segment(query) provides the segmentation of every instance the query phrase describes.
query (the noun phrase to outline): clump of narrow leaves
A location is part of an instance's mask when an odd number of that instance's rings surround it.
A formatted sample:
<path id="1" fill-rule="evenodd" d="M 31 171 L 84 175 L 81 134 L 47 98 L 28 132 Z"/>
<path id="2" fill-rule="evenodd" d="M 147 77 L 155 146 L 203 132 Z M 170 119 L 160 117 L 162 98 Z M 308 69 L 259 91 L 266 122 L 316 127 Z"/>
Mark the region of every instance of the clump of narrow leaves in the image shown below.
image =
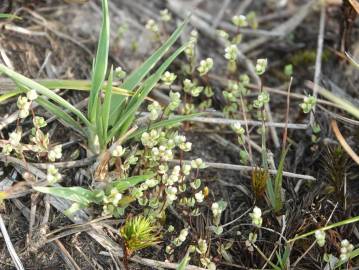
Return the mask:
<path id="1" fill-rule="evenodd" d="M 144 248 L 152 246 L 160 242 L 159 227 L 153 224 L 150 219 L 141 215 L 136 216 L 128 218 L 125 223 L 120 229 L 120 234 L 124 241 L 127 252 L 129 256 L 135 252 Z"/>

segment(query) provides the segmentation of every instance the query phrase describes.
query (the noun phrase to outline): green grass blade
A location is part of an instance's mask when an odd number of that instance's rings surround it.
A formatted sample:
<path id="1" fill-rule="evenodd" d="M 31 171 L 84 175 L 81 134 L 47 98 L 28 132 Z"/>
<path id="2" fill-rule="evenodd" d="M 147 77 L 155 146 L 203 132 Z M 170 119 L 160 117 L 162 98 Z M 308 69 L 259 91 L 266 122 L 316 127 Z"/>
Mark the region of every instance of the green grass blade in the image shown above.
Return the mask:
<path id="1" fill-rule="evenodd" d="M 274 190 L 273 183 L 271 179 L 271 177 L 269 177 L 267 181 L 266 189 L 266 193 L 270 203 L 273 209 L 277 208 L 276 207 L 276 202 L 275 198 L 276 198 Z"/>
<path id="2" fill-rule="evenodd" d="M 65 123 L 76 131 L 84 136 L 86 136 L 86 134 L 80 124 L 67 113 L 61 108 L 60 107 L 41 97 L 38 97 L 36 101 L 39 105 L 43 107 L 47 110 L 53 114 Z"/>
<path id="3" fill-rule="evenodd" d="M 113 74 L 113 67 L 111 67 L 110 73 L 108 78 L 108 82 L 106 88 L 104 101 L 103 106 L 102 116 L 103 120 L 103 137 L 107 139 L 107 135 L 109 123 L 110 110 L 112 94 L 112 90 Z"/>
<path id="4" fill-rule="evenodd" d="M 102 105 L 100 101 L 100 99 L 98 99 L 97 106 L 97 112 L 99 112 L 95 115 L 96 117 L 96 126 L 95 124 L 96 133 L 98 137 L 99 142 L 101 150 L 102 150 L 105 144 L 106 144 L 103 132 L 104 128 L 103 127 L 103 121 L 102 114 L 100 113 L 102 110 Z"/>
<path id="5" fill-rule="evenodd" d="M 188 250 L 185 256 L 184 256 L 176 268 L 176 270 L 186 270 L 188 264 L 189 264 L 191 257 L 190 258 L 189 253 Z"/>
<path id="6" fill-rule="evenodd" d="M 355 257 L 359 256 L 359 248 L 355 249 L 351 252 L 348 254 L 348 258 L 349 260 L 353 260 Z M 339 260 L 337 264 L 336 264 L 334 269 L 336 269 L 340 267 L 342 265 L 347 263 L 347 261 L 345 261 Z"/>
<path id="7" fill-rule="evenodd" d="M 111 184 L 111 188 L 112 188 L 116 187 L 119 192 L 123 192 L 127 190 L 128 188 L 133 187 L 140 183 L 144 182 L 145 180 L 149 179 L 154 176 L 154 174 L 150 174 L 148 175 L 142 175 L 130 177 L 126 179 L 122 179 L 114 181 Z"/>
<path id="8" fill-rule="evenodd" d="M 135 89 L 135 87 L 139 85 L 141 81 L 145 78 L 163 56 L 172 46 L 180 36 L 182 32 L 188 21 L 188 19 L 182 23 L 162 46 L 158 49 L 138 68 L 128 76 L 122 85 L 122 87 L 131 91 Z M 113 97 L 111 104 L 111 119 L 116 119 L 117 114 L 118 110 L 118 105 L 122 102 L 120 97 Z"/>
<path id="9" fill-rule="evenodd" d="M 198 113 L 196 114 L 187 115 L 179 116 L 175 116 L 174 118 L 170 119 L 163 120 L 155 123 L 151 124 L 150 128 L 148 129 L 148 127 L 142 128 L 137 130 L 128 136 L 127 139 L 135 138 L 141 135 L 142 135 L 142 133 L 148 130 L 167 127 L 177 125 L 181 123 L 182 122 L 191 120 L 194 117 L 202 115 L 202 113 Z"/>
<path id="10" fill-rule="evenodd" d="M 305 238 L 311 235 L 315 234 L 315 231 L 320 230 L 324 231 L 341 226 L 342 226 L 356 222 L 359 222 L 359 216 L 355 216 L 355 217 L 350 218 L 333 224 L 323 227 L 319 229 L 313 230 L 307 233 L 300 235 L 288 240 L 288 243 L 293 242 L 300 239 Z"/>
<path id="11" fill-rule="evenodd" d="M 330 101 L 340 106 L 345 111 L 358 119 L 359 119 L 359 108 L 350 102 L 345 99 L 339 97 L 335 95 L 329 91 L 322 87 L 318 86 L 318 88 L 319 94 L 323 96 Z"/>
<path id="12" fill-rule="evenodd" d="M 96 57 L 94 63 L 91 88 L 89 101 L 88 106 L 88 115 L 91 122 L 94 122 L 96 118 L 97 101 L 99 98 L 99 93 L 102 87 L 106 74 L 108 61 L 108 57 L 110 36 L 110 28 L 108 8 L 108 4 L 107 0 L 102 0 L 102 25 L 98 45 Z"/>
<path id="13" fill-rule="evenodd" d="M 289 145 L 287 148 L 282 151 L 279 164 L 277 170 L 277 174 L 275 178 L 274 185 L 275 205 L 274 209 L 275 213 L 278 213 L 282 208 L 282 193 L 281 193 L 283 177 L 283 172 L 285 159 L 289 149 Z"/>
<path id="14" fill-rule="evenodd" d="M 186 47 L 186 44 L 178 49 L 169 57 L 166 60 L 158 69 L 155 74 L 151 75 L 148 79 L 147 78 L 141 87 L 131 99 L 128 106 L 126 110 L 123 114 L 123 117 L 118 120 L 115 124 L 112 129 L 111 129 L 107 138 L 108 143 L 121 129 L 123 124 L 136 113 L 143 101 L 147 96 L 160 79 L 162 75 L 167 69 L 172 62 L 177 58 L 179 54 L 183 52 Z"/>
<path id="15" fill-rule="evenodd" d="M 88 205 L 91 203 L 98 203 L 102 202 L 104 194 L 103 192 L 95 191 L 91 191 L 81 187 L 47 187 L 35 186 L 34 189 L 35 190 L 42 193 L 49 194 L 54 196 L 59 197 L 78 203 L 82 205 Z"/>
<path id="16" fill-rule="evenodd" d="M 87 80 L 39 80 L 38 82 L 42 85 L 50 89 L 67 89 L 83 91 L 89 91 L 91 88 L 91 82 Z M 112 90 L 113 94 L 127 96 L 132 96 L 134 93 L 125 89 L 118 87 L 112 86 Z M 109 82 L 104 82 L 103 87 L 104 90 L 107 86 Z"/>
<path id="17" fill-rule="evenodd" d="M 68 102 L 60 96 L 55 93 L 42 85 L 16 72 L 12 70 L 1 64 L 0 65 L 0 72 L 2 72 L 5 74 L 17 83 L 22 85 L 30 89 L 34 89 L 39 93 L 46 96 L 50 99 L 54 101 L 76 115 L 82 122 L 88 126 L 90 126 L 90 122 L 87 119 L 82 113 L 82 112 Z"/>
<path id="18" fill-rule="evenodd" d="M 17 19 L 21 20 L 22 18 L 12 14 L 2 13 L 0 13 L 0 19 Z"/>
<path id="19" fill-rule="evenodd" d="M 0 95 L 0 103 L 5 101 L 24 92 L 25 91 L 19 90 L 13 90 L 15 91 L 10 91 L 4 94 Z"/>

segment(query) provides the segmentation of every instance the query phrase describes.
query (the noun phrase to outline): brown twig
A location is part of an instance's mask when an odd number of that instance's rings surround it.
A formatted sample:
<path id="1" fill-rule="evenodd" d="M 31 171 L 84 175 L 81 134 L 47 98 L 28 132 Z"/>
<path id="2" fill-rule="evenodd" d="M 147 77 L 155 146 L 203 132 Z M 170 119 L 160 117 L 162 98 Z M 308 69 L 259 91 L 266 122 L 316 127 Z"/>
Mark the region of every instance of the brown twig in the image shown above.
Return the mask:
<path id="1" fill-rule="evenodd" d="M 339 142 L 343 148 L 354 161 L 359 165 L 359 157 L 353 150 L 346 141 L 339 129 L 337 124 L 336 120 L 333 119 L 331 122 L 331 126 L 334 133 Z"/>
<path id="2" fill-rule="evenodd" d="M 239 123 L 243 125 L 247 123 L 250 126 L 261 126 L 263 122 L 251 120 L 246 121 L 244 120 L 240 120 L 221 118 L 203 117 L 197 116 L 199 117 L 194 117 L 189 121 L 195 122 L 199 122 L 213 124 L 231 125 L 232 124 Z M 286 128 L 293 129 L 307 129 L 309 125 L 305 124 L 288 123 Z M 265 126 L 270 127 L 280 128 L 284 128 L 286 127 L 286 123 L 271 122 L 267 122 L 266 121 Z"/>
<path id="3" fill-rule="evenodd" d="M 257 168 L 254 167 L 241 165 L 230 164 L 224 163 L 220 163 L 206 162 L 206 165 L 211 168 L 221 169 L 239 171 L 244 171 L 248 172 L 252 171 Z M 314 176 L 298 174 L 289 172 L 283 172 L 283 176 L 285 176 L 291 178 L 297 178 L 305 180 L 314 181 L 317 179 L 313 177 Z M 179 164 L 181 160 L 171 160 L 168 162 L 175 164 Z M 269 170 L 267 171 L 271 174 L 275 175 L 279 172 L 276 170 Z M 191 160 L 182 160 L 183 164 L 191 164 Z"/>
<path id="4" fill-rule="evenodd" d="M 320 18 L 319 29 L 318 42 L 317 49 L 315 66 L 314 83 L 313 95 L 316 99 L 317 98 L 318 92 L 318 87 L 320 79 L 321 73 L 322 60 L 323 48 L 324 39 L 325 25 L 325 20 L 326 16 L 325 12 L 325 3 L 322 3 L 321 8 Z M 314 105 L 311 112 L 310 117 L 310 125 L 313 126 L 315 119 L 314 120 L 315 110 L 315 105 Z"/>

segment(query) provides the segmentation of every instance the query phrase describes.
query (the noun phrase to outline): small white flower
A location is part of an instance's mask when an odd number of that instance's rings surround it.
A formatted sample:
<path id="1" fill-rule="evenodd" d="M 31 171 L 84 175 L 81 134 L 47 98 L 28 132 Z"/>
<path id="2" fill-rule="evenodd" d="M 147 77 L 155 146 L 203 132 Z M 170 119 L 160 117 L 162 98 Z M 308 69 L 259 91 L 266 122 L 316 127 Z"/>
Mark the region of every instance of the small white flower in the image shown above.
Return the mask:
<path id="1" fill-rule="evenodd" d="M 201 93 L 203 91 L 204 87 L 200 86 L 196 86 L 196 87 L 191 88 L 190 94 L 194 97 L 198 97 Z"/>
<path id="2" fill-rule="evenodd" d="M 181 143 L 179 146 L 180 149 L 186 152 L 190 151 L 192 147 L 192 143 L 190 142 L 184 142 L 186 143 Z"/>
<path id="3" fill-rule="evenodd" d="M 174 138 L 175 143 L 178 145 L 179 145 L 186 142 L 186 137 L 182 135 L 176 135 Z"/>
<path id="4" fill-rule="evenodd" d="M 310 95 L 305 97 L 304 98 L 303 103 L 300 104 L 300 106 L 302 109 L 304 113 L 308 113 L 312 110 L 315 105 L 317 101 L 315 97 Z"/>
<path id="5" fill-rule="evenodd" d="M 37 91 L 34 89 L 33 89 L 27 92 L 27 98 L 31 101 L 33 101 L 37 99 L 38 97 Z"/>
<path id="6" fill-rule="evenodd" d="M 152 188 L 159 184 L 159 181 L 155 179 L 148 179 L 144 182 L 149 186 L 147 187 Z"/>
<path id="7" fill-rule="evenodd" d="M 212 212 L 214 216 L 217 216 L 221 214 L 220 207 L 219 209 L 219 204 L 216 202 L 214 202 L 211 207 Z"/>
<path id="8" fill-rule="evenodd" d="M 239 135 L 243 135 L 245 131 L 243 127 L 241 126 L 240 122 L 237 122 L 233 124 L 232 123 L 231 127 L 234 132 Z"/>
<path id="9" fill-rule="evenodd" d="M 176 200 L 177 198 L 176 193 L 177 195 L 177 191 L 178 191 L 176 187 L 170 186 L 166 188 L 166 192 L 168 201 L 171 202 Z"/>
<path id="10" fill-rule="evenodd" d="M 208 248 L 208 246 L 206 240 L 200 239 L 198 241 L 198 248 L 196 250 L 198 253 L 202 255 L 206 253 Z"/>
<path id="11" fill-rule="evenodd" d="M 204 194 L 203 194 L 202 190 L 196 193 L 195 194 L 195 198 L 198 203 L 199 203 L 203 202 L 204 198 Z"/>
<path id="12" fill-rule="evenodd" d="M 182 166 L 182 173 L 187 176 L 188 175 L 190 174 L 191 169 L 191 165 L 187 164 L 186 164 Z"/>
<path id="13" fill-rule="evenodd" d="M 172 232 L 173 232 L 175 228 L 174 227 L 173 225 L 169 225 L 167 231 L 171 233 Z"/>
<path id="14" fill-rule="evenodd" d="M 248 26 L 247 18 L 243 15 L 236 15 L 232 17 L 232 21 L 235 26 L 240 27 L 244 27 Z"/>
<path id="15" fill-rule="evenodd" d="M 24 109 L 25 107 L 29 107 L 30 103 L 28 100 L 28 98 L 24 96 L 19 96 L 17 102 L 17 107 L 20 109 Z"/>
<path id="16" fill-rule="evenodd" d="M 121 193 L 117 193 L 114 197 L 112 202 L 114 206 L 118 206 L 119 201 L 122 199 L 122 194 Z"/>
<path id="17" fill-rule="evenodd" d="M 160 17 L 162 21 L 166 22 L 171 20 L 172 19 L 172 15 L 173 14 L 169 13 L 168 9 L 163 9 L 165 10 L 161 10 L 160 13 Z"/>
<path id="18" fill-rule="evenodd" d="M 127 73 L 122 69 L 123 68 L 119 66 L 119 68 L 118 66 L 115 70 L 115 75 L 118 79 L 122 79 L 126 77 Z"/>
<path id="19" fill-rule="evenodd" d="M 319 246 L 322 247 L 325 245 L 325 232 L 321 230 L 316 230 L 315 233 L 315 237 Z"/>
<path id="20" fill-rule="evenodd" d="M 36 128 L 41 128 L 46 126 L 47 124 L 47 123 L 43 117 L 35 116 L 33 120 L 33 123 Z"/>
<path id="21" fill-rule="evenodd" d="M 167 71 L 162 75 L 161 79 L 165 85 L 169 86 L 173 84 L 173 83 L 177 77 L 175 74 L 168 71 Z"/>
<path id="22" fill-rule="evenodd" d="M 200 64 L 198 68 L 197 69 L 200 74 L 200 76 L 202 76 L 206 74 L 212 69 L 213 65 L 213 60 L 212 58 L 208 58 L 204 60 L 202 60 L 201 59 Z"/>
<path id="23" fill-rule="evenodd" d="M 49 166 L 47 170 L 47 180 L 50 185 L 52 185 L 56 183 L 61 180 L 62 176 L 61 175 L 58 171 L 58 170 L 55 166 L 51 164 Z"/>
<path id="24" fill-rule="evenodd" d="M 148 105 L 148 108 L 147 106 L 149 113 L 150 111 L 150 115 L 149 117 L 151 121 L 154 121 L 158 119 L 156 118 L 158 118 L 160 114 L 162 109 L 160 104 L 156 101 L 155 100 L 152 104 Z"/>
<path id="25" fill-rule="evenodd" d="M 190 185 L 194 190 L 198 189 L 201 185 L 201 180 L 197 178 L 198 179 L 195 179 L 192 183 L 191 181 Z"/>
<path id="26" fill-rule="evenodd" d="M 257 59 L 257 62 L 255 68 L 257 74 L 260 75 L 264 74 L 266 70 L 268 62 L 267 59 Z"/>
<path id="27" fill-rule="evenodd" d="M 19 110 L 19 115 L 18 113 L 19 118 L 23 119 L 27 117 L 29 114 L 29 110 L 27 110 L 21 109 L 23 110 Z"/>
<path id="28" fill-rule="evenodd" d="M 176 92 L 172 92 L 172 90 L 169 95 L 170 101 L 169 105 L 168 103 L 168 108 L 172 111 L 178 108 L 181 102 L 180 96 L 181 97 L 180 93 Z"/>
<path id="29" fill-rule="evenodd" d="M 236 61 L 238 53 L 238 49 L 236 45 L 231 45 L 225 48 L 225 54 L 224 56 L 227 60 L 232 61 Z"/>
<path id="30" fill-rule="evenodd" d="M 347 239 L 345 239 L 341 241 L 340 258 L 341 261 L 347 261 L 349 258 L 349 254 L 353 251 L 354 247 Z"/>
<path id="31" fill-rule="evenodd" d="M 22 135 L 22 132 L 20 131 L 15 131 L 9 134 L 9 141 L 11 145 L 11 146 L 16 147 L 18 147 L 20 143 Z"/>
<path id="32" fill-rule="evenodd" d="M 62 155 L 62 147 L 61 145 L 57 145 L 51 149 L 48 153 L 48 159 L 53 162 L 58 159 L 61 159 Z"/>
<path id="33" fill-rule="evenodd" d="M 225 31 L 221 29 L 219 30 L 217 30 L 217 35 L 221 38 L 226 39 L 224 40 L 228 40 L 229 36 L 229 34 Z"/>
<path id="34" fill-rule="evenodd" d="M 148 147 L 151 148 L 158 144 L 158 139 L 160 135 L 157 130 L 154 129 L 149 132 L 151 133 L 145 132 L 143 133 L 141 137 L 141 141 L 143 145 Z"/>
<path id="35" fill-rule="evenodd" d="M 156 22 L 152 19 L 148 20 L 145 26 L 146 29 L 154 33 L 158 33 L 159 32 L 159 28 Z"/>
<path id="36" fill-rule="evenodd" d="M 172 254 L 174 250 L 173 249 L 170 245 L 167 245 L 165 249 L 165 252 L 168 254 Z"/>
<path id="37" fill-rule="evenodd" d="M 189 232 L 188 228 L 183 228 L 185 229 L 182 229 L 178 238 L 181 242 L 184 242 L 185 241 L 187 237 Z"/>
<path id="38" fill-rule="evenodd" d="M 197 159 L 191 161 L 191 164 L 192 168 L 197 169 L 201 169 L 206 167 L 206 166 L 202 159 L 201 158 L 197 158 Z"/>
<path id="39" fill-rule="evenodd" d="M 250 217 L 252 218 L 252 224 L 257 225 L 255 226 L 261 227 L 263 219 L 262 221 L 262 212 L 260 208 L 256 206 L 255 206 L 252 213 L 250 213 Z"/>
<path id="40" fill-rule="evenodd" d="M 2 153 L 5 155 L 10 155 L 13 150 L 13 148 L 11 144 L 6 144 L 3 146 Z"/>
<path id="41" fill-rule="evenodd" d="M 183 88 L 184 92 L 189 93 L 190 93 L 195 86 L 196 86 L 191 80 L 187 79 L 186 78 L 183 82 Z"/>
<path id="42" fill-rule="evenodd" d="M 28 98 L 24 96 L 19 96 L 17 102 L 17 106 L 19 110 L 19 118 L 26 118 L 29 114 L 29 113 L 31 102 L 29 102 Z"/>
<path id="43" fill-rule="evenodd" d="M 112 152 L 112 156 L 115 157 L 120 157 L 125 153 L 125 149 L 120 145 L 116 145 L 115 149 Z"/>
<path id="44" fill-rule="evenodd" d="M 254 207 L 253 212 L 253 217 L 256 218 L 260 218 L 262 216 L 262 212 L 260 208 L 256 207 Z"/>
<path id="45" fill-rule="evenodd" d="M 270 96 L 268 92 L 264 91 L 260 93 L 255 101 L 254 100 L 253 106 L 256 108 L 261 108 L 266 104 L 269 102 L 270 98 Z"/>

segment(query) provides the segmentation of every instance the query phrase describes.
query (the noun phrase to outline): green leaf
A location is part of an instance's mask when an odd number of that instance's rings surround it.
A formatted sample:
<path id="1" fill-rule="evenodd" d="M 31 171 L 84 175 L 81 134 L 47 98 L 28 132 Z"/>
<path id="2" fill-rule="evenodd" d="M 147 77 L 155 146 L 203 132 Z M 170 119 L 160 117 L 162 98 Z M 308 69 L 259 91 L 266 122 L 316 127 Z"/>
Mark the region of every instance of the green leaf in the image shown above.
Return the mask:
<path id="1" fill-rule="evenodd" d="M 288 240 L 288 243 L 293 242 L 300 239 L 307 237 L 314 234 L 318 230 L 324 231 L 337 227 L 342 226 L 356 222 L 359 222 L 359 216 L 355 216 L 355 217 L 350 218 L 333 224 L 323 227 L 319 229 L 313 230 L 307 233 L 300 235 Z"/>
<path id="2" fill-rule="evenodd" d="M 0 19 L 17 19 L 21 20 L 22 18 L 12 14 L 2 13 L 0 13 Z"/>
<path id="3" fill-rule="evenodd" d="M 181 261 L 178 265 L 176 269 L 177 270 L 185 270 L 190 261 L 191 257 L 190 258 L 189 253 L 188 251 L 184 257 L 183 257 Z"/>
<path id="4" fill-rule="evenodd" d="M 39 96 L 36 100 L 37 103 L 53 114 L 61 120 L 70 127 L 74 129 L 76 131 L 86 137 L 86 133 L 79 123 L 74 119 L 66 112 L 63 109 L 47 100 Z"/>
<path id="5" fill-rule="evenodd" d="M 67 89 L 83 91 L 90 91 L 91 87 L 91 82 L 87 80 L 39 80 L 38 83 L 50 89 Z M 118 87 L 112 86 L 112 90 L 113 94 L 120 95 L 128 96 L 132 96 L 134 93 L 125 89 Z M 104 82 L 103 87 L 103 88 L 107 87 L 108 82 Z"/>
<path id="6" fill-rule="evenodd" d="M 46 96 L 50 99 L 54 101 L 76 115 L 82 122 L 88 126 L 90 126 L 90 123 L 84 115 L 82 114 L 80 110 L 79 110 L 64 99 L 63 98 L 47 88 L 33 80 L 30 79 L 8 68 L 2 64 L 0 64 L 0 72 L 2 72 L 19 84 L 24 86 L 28 88 L 29 89 L 34 89 L 39 93 Z"/>
<path id="7" fill-rule="evenodd" d="M 110 73 L 108 79 L 108 83 L 106 89 L 104 101 L 102 111 L 102 115 L 103 121 L 102 119 L 103 125 L 103 137 L 105 138 L 108 136 L 107 135 L 109 124 L 110 108 L 112 95 L 112 91 L 113 73 L 113 67 L 111 67 Z"/>
<path id="8" fill-rule="evenodd" d="M 282 187 L 283 173 L 285 159 L 289 149 L 289 145 L 287 148 L 282 150 L 281 156 L 278 168 L 277 169 L 277 174 L 275 178 L 274 187 L 275 202 L 274 209 L 275 213 L 278 213 L 282 208 L 282 195 L 281 191 Z"/>
<path id="9" fill-rule="evenodd" d="M 0 103 L 5 101 L 24 92 L 25 91 L 19 90 L 13 90 L 15 91 L 10 91 L 5 93 L 5 94 L 0 95 Z"/>
<path id="10" fill-rule="evenodd" d="M 139 129 L 134 132 L 127 137 L 127 139 L 135 138 L 136 137 L 142 135 L 142 133 L 148 130 L 162 128 L 172 126 L 179 124 L 184 121 L 188 121 L 197 116 L 203 115 L 203 113 L 197 113 L 195 114 L 179 116 L 174 116 L 173 118 L 164 120 L 151 124 L 151 126 L 149 128 L 147 127 Z"/>
<path id="11" fill-rule="evenodd" d="M 347 100 L 339 97 L 335 95 L 331 92 L 324 88 L 317 85 L 319 94 L 323 96 L 330 101 L 338 105 L 339 106 L 345 111 L 358 119 L 359 119 L 359 108 Z"/>
<path id="12" fill-rule="evenodd" d="M 266 192 L 271 205 L 274 210 L 276 203 L 276 198 L 273 186 L 273 183 L 270 176 L 267 181 Z"/>
<path id="13" fill-rule="evenodd" d="M 118 180 L 112 182 L 111 184 L 111 188 L 118 188 L 116 189 L 120 192 L 123 192 L 127 190 L 128 188 L 133 187 L 140 183 L 144 182 L 145 180 L 149 179 L 154 176 L 154 174 L 150 174 L 148 175 L 142 175 L 130 177 L 126 179 Z"/>
<path id="14" fill-rule="evenodd" d="M 81 205 L 88 205 L 91 203 L 97 203 L 97 204 L 102 202 L 104 195 L 103 191 L 91 191 L 81 187 L 47 187 L 35 186 L 34 189 L 35 190 L 42 193 L 49 194 L 54 196 L 63 198 L 68 200 L 73 201 Z"/>
<path id="15" fill-rule="evenodd" d="M 86 205 L 77 203 L 73 203 L 70 207 L 63 212 L 66 216 L 69 216 L 67 217 L 73 216 L 74 213 L 78 211 L 86 208 L 88 206 Z"/>
<path id="16" fill-rule="evenodd" d="M 103 132 L 104 128 L 103 127 L 103 120 L 101 110 L 102 112 L 102 105 L 100 101 L 98 98 L 96 106 L 97 108 L 97 112 L 95 116 L 96 118 L 96 126 L 95 124 L 96 133 L 98 136 L 100 147 L 102 149 L 104 148 L 102 147 L 106 144 Z"/>
<path id="17" fill-rule="evenodd" d="M 138 68 L 128 76 L 122 85 L 122 87 L 131 91 L 135 89 L 140 83 L 149 73 L 153 69 L 157 63 L 163 56 L 172 46 L 180 36 L 184 28 L 188 22 L 187 18 L 175 31 L 163 45 L 158 49 Z M 114 97 L 111 102 L 111 124 L 113 124 L 118 118 L 119 104 L 123 103 L 123 98 L 119 97 Z"/>
<path id="18" fill-rule="evenodd" d="M 123 115 L 113 127 L 110 131 L 109 136 L 106 138 L 108 143 L 118 132 L 122 127 L 122 126 L 129 118 L 133 117 L 144 100 L 150 92 L 160 79 L 164 71 L 166 71 L 169 65 L 176 59 L 179 54 L 183 52 L 187 45 L 185 45 L 175 51 L 158 69 L 155 74 L 151 75 L 143 84 L 140 88 L 131 99 Z"/>
<path id="19" fill-rule="evenodd" d="M 110 25 L 109 20 L 108 5 L 107 0 L 102 0 L 102 25 L 98 45 L 96 57 L 94 62 L 91 88 L 89 101 L 88 106 L 88 114 L 89 118 L 92 123 L 95 121 L 97 112 L 97 102 L 99 98 L 99 93 L 102 87 L 106 74 L 108 61 L 108 57 L 110 36 Z"/>

